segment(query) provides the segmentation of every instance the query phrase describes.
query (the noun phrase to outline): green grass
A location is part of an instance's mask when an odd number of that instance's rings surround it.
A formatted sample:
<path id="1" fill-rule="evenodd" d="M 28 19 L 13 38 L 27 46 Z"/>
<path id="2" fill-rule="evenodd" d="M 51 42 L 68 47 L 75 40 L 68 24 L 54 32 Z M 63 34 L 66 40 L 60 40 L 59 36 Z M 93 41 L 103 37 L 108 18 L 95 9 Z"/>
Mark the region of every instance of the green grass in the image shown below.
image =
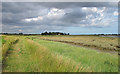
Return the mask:
<path id="1" fill-rule="evenodd" d="M 28 39 L 21 38 L 19 41 L 14 47 L 11 54 L 7 57 L 4 68 L 3 69 L 4 72 L 75 72 L 80 71 L 84 72 L 91 71 L 89 68 L 85 67 L 83 67 L 80 63 L 76 63 L 75 61 L 69 59 L 69 58 L 67 59 L 61 55 L 58 55 L 50 52 L 49 49 L 44 46 L 37 43 L 31 40 L 26 40 Z"/>
<path id="2" fill-rule="evenodd" d="M 108 53 L 98 52 L 94 50 L 90 50 L 85 48 L 72 46 L 67 44 L 56 42 L 41 40 L 35 39 L 35 41 L 40 43 L 40 44 L 45 46 L 52 52 L 63 56 L 64 57 L 70 58 L 71 59 L 77 62 L 82 64 L 82 65 L 90 68 L 94 71 L 97 72 L 95 71 L 100 72 L 117 72 L 118 70 L 118 57 L 117 55 L 113 55 Z"/>
<path id="3" fill-rule="evenodd" d="M 1 67 L 2 69 L 2 37 L 0 35 L 0 72 L 2 72 Z"/>
<path id="4" fill-rule="evenodd" d="M 16 37 L 12 36 L 7 36 L 5 37 L 6 36 L 2 37 L 2 45 L 1 49 L 2 53 L 2 59 L 4 59 L 8 50 L 10 50 L 12 46 L 17 39 Z"/>
<path id="5" fill-rule="evenodd" d="M 3 45 L 6 41 L 6 40 L 2 38 L 2 43 Z"/>
<path id="6" fill-rule="evenodd" d="M 101 48 L 105 48 L 107 50 L 117 50 L 119 49 L 115 46 L 118 46 L 118 38 L 107 37 L 93 36 L 51 36 L 47 35 L 49 36 L 38 36 L 38 38 L 47 39 L 51 40 L 64 41 L 76 43 L 80 43 L 84 45 L 85 47 L 85 45 L 89 45 L 89 47 L 94 47 L 94 46 L 103 49 Z"/>
<path id="7" fill-rule="evenodd" d="M 20 37 L 15 36 L 13 37 L 5 37 L 3 38 L 7 41 L 3 44 L 9 43 L 10 41 L 14 41 L 15 37 L 16 38 L 20 40 L 15 44 L 9 45 L 12 47 L 6 51 L 10 52 L 9 53 L 5 58 L 6 58 L 4 64 L 3 68 L 3 72 L 92 72 L 118 72 L 118 56 L 116 55 L 110 54 L 108 53 L 98 52 L 94 50 L 90 50 L 86 48 L 73 46 L 68 44 L 57 42 L 43 40 L 37 39 L 29 39 L 25 37 L 32 37 L 30 36 L 18 36 Z M 4 50 L 3 48 L 2 50 Z"/>
<path id="8" fill-rule="evenodd" d="M 2 45 L 2 36 L 0 36 L 0 49 Z"/>

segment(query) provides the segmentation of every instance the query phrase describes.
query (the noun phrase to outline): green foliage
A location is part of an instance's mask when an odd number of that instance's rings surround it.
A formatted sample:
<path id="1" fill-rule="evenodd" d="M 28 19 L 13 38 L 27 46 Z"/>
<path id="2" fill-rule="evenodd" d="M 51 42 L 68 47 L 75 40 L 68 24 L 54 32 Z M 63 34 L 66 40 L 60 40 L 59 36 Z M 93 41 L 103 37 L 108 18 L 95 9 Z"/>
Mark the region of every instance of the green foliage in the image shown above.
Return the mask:
<path id="1" fill-rule="evenodd" d="M 2 37 L 2 43 L 3 45 L 6 41 L 6 39 L 5 41 Z"/>

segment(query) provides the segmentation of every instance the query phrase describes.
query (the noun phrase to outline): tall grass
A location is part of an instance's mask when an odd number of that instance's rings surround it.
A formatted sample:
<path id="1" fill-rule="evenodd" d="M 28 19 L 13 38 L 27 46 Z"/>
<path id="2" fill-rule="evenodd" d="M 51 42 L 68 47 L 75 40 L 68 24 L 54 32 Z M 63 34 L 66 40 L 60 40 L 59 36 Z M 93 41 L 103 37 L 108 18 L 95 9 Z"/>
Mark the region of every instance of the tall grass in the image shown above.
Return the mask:
<path id="1" fill-rule="evenodd" d="M 2 36 L 0 36 L 0 74 L 2 71 Z"/>
<path id="2" fill-rule="evenodd" d="M 12 44 L 14 44 L 14 43 L 18 38 L 10 36 L 5 36 L 7 37 L 2 37 L 2 59 L 4 59 L 8 50 L 11 48 Z"/>
<path id="3" fill-rule="evenodd" d="M 83 67 L 80 63 L 76 63 L 76 62 L 68 58 L 63 57 L 62 55 L 56 54 L 50 52 L 49 49 L 44 46 L 37 43 L 31 40 L 21 39 L 16 45 L 14 48 L 13 53 L 7 58 L 6 63 L 7 66 L 5 67 L 3 71 L 6 72 L 80 72 L 78 71 L 82 72 L 93 71 L 87 67 Z"/>
<path id="4" fill-rule="evenodd" d="M 51 40 L 64 41 L 76 43 L 80 44 L 78 43 L 80 43 L 85 46 L 89 45 L 87 46 L 91 47 L 97 47 L 102 49 L 103 48 L 106 50 L 118 50 L 117 45 L 118 47 L 118 38 L 103 37 L 96 36 L 40 36 L 37 38 L 47 39 Z"/>
<path id="5" fill-rule="evenodd" d="M 42 40 L 36 39 L 34 39 L 35 41 L 40 43 L 40 44 L 45 46 L 53 53 L 54 53 L 64 56 L 62 57 L 67 57 L 79 63 L 80 62 L 83 66 L 88 67 L 93 71 L 96 72 L 118 72 L 118 57 L 117 55 L 113 55 L 108 53 L 100 52 L 98 52 L 94 50 L 90 50 L 86 48 L 78 47 L 73 46 L 66 44 L 57 42 L 49 41 Z"/>
<path id="6" fill-rule="evenodd" d="M 13 46 L 12 47 L 13 50 L 11 50 L 12 53 L 7 56 L 6 59 L 5 65 L 3 69 L 4 72 L 92 72 L 118 72 L 118 57 L 117 55 L 113 55 L 108 53 L 98 52 L 94 50 L 90 50 L 86 48 L 78 47 L 69 45 L 64 43 L 49 41 L 42 40 L 38 39 L 34 39 L 30 40 L 23 36 L 20 36 L 19 38 L 19 42 Z M 6 40 L 5 44 L 9 41 L 9 37 L 7 41 L 7 39 L 4 40 Z M 14 37 L 13 38 L 14 40 Z"/>

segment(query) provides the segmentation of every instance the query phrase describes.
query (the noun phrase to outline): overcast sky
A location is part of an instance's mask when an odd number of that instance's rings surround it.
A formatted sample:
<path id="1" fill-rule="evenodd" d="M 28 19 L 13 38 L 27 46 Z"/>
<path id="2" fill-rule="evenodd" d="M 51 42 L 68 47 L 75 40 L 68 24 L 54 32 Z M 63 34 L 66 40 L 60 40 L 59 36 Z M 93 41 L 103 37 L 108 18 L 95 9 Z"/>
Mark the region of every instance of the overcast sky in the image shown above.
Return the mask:
<path id="1" fill-rule="evenodd" d="M 48 2 L 44 3 L 40 2 L 18 2 L 3 2 L 2 5 L 2 30 L 3 32 L 16 33 L 22 32 L 23 33 L 39 33 L 47 31 L 53 32 L 64 32 L 72 34 L 79 34 L 98 33 L 118 33 L 118 8 L 117 3 L 113 3 L 106 2 L 108 3 L 102 2 L 104 3 L 97 2 L 99 3 L 93 2 L 89 3 L 81 2 L 70 2 L 72 3 L 65 2 L 59 3 L 61 2 Z"/>

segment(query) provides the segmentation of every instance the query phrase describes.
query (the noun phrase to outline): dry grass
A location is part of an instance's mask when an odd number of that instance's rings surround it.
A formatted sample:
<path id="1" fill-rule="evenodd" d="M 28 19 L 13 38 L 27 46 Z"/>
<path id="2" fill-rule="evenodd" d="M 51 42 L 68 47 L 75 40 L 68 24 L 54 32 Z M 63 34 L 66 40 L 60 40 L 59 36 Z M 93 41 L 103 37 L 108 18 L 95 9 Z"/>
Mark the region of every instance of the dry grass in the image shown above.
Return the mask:
<path id="1" fill-rule="evenodd" d="M 75 44 L 78 44 L 89 47 L 93 47 L 104 48 L 104 50 L 108 50 L 106 49 L 111 50 L 118 50 L 117 45 L 118 47 L 118 38 L 103 37 L 95 36 L 39 36 L 39 38 L 44 39 L 54 40 L 59 41 L 64 41 L 71 42 Z"/>
<path id="2" fill-rule="evenodd" d="M 45 47 L 46 46 L 41 45 L 38 43 L 31 40 L 26 39 L 22 38 L 21 38 L 19 42 L 12 48 L 15 49 L 11 52 L 13 52 L 11 55 L 10 54 L 6 60 L 6 66 L 5 66 L 3 71 L 6 72 L 88 72 L 93 71 L 89 68 L 84 68 L 80 63 L 76 63 L 75 61 L 68 58 L 66 58 L 61 55 L 53 53 L 50 50 L 49 52 L 49 48 Z"/>
<path id="3" fill-rule="evenodd" d="M 7 41 L 2 45 L 2 59 L 4 59 L 8 50 L 11 49 L 12 44 L 14 44 L 14 43 L 18 38 L 10 36 L 7 36 L 2 38 L 5 38 L 3 39 Z"/>
<path id="4" fill-rule="evenodd" d="M 118 60 L 117 55 L 113 55 L 106 53 L 101 52 L 97 52 L 94 50 L 88 50 L 84 48 L 77 47 L 62 43 L 58 42 L 42 40 L 38 39 L 34 39 L 30 40 L 31 38 L 29 35 L 30 39 L 26 38 L 26 36 L 19 36 L 19 40 L 17 44 L 13 44 L 14 40 L 18 38 L 17 36 L 9 36 L 4 38 L 6 40 L 5 45 L 8 41 L 8 47 L 9 49 L 9 45 L 12 50 L 9 51 L 11 52 L 6 58 L 6 62 L 4 63 L 5 65 L 3 69 L 4 72 L 114 72 L 118 71 Z M 59 37 L 50 37 L 45 36 L 44 38 L 58 39 L 60 37 L 60 40 L 63 40 L 65 38 L 63 37 L 57 36 Z M 74 41 L 74 38 L 75 37 L 70 37 L 68 36 L 69 41 Z M 3 47 L 5 48 L 1 50 L 7 50 L 7 48 Z M 67 39 L 67 37 L 65 36 L 66 41 Z M 93 38 L 95 39 L 94 36 Z M 12 41 L 12 46 L 11 44 Z M 79 36 L 78 37 L 79 39 Z M 75 40 L 76 41 L 78 40 Z"/>
<path id="5" fill-rule="evenodd" d="M 98 52 L 95 50 L 90 50 L 86 48 L 79 47 L 73 46 L 63 43 L 51 41 L 42 40 L 38 39 L 34 39 L 35 41 L 40 43 L 42 45 L 47 46 L 45 47 L 49 48 L 50 52 L 53 53 L 57 54 L 62 55 L 63 58 L 66 58 L 67 61 L 69 58 L 75 61 L 76 62 L 77 62 L 82 65 L 81 67 L 83 66 L 84 69 L 83 70 L 86 68 L 86 69 L 88 68 L 92 70 L 90 71 L 99 72 L 114 72 L 118 71 L 118 65 L 117 67 L 118 63 L 118 59 L 117 55 L 115 55 L 107 53 L 102 52 Z M 56 57 L 55 55 L 54 57 Z"/>

